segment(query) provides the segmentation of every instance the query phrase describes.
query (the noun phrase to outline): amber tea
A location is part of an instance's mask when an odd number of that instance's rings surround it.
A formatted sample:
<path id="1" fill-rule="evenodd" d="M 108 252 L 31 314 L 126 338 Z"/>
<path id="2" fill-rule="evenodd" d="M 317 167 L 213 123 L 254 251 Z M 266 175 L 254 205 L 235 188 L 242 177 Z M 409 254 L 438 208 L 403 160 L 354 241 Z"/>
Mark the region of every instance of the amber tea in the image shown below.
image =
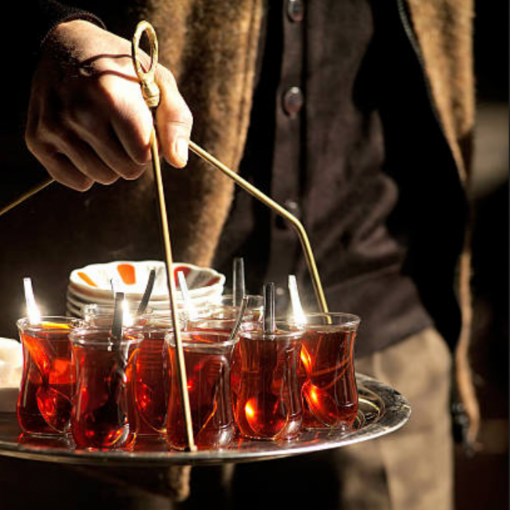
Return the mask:
<path id="1" fill-rule="evenodd" d="M 170 361 L 168 348 L 165 341 L 165 336 L 171 330 L 170 323 L 159 322 L 158 324 L 150 323 L 138 330 L 143 339 L 140 344 L 134 368 L 133 387 L 133 393 L 135 401 L 135 410 L 138 416 L 138 435 L 154 435 L 163 434 L 166 429 L 167 412 L 169 400 L 170 382 Z"/>
<path id="2" fill-rule="evenodd" d="M 195 442 L 199 449 L 220 448 L 228 445 L 233 438 L 235 430 L 230 394 L 230 368 L 234 341 L 229 340 L 229 333 L 221 332 L 196 331 L 182 333 L 188 389 Z M 172 447 L 184 450 L 187 444 L 185 427 L 177 376 L 177 361 L 173 335 L 169 335 L 170 354 L 172 370 L 172 381 L 167 426 L 167 437 Z"/>
<path id="3" fill-rule="evenodd" d="M 242 331 L 240 335 L 240 343 L 241 365 L 239 390 L 236 407 L 236 421 L 242 436 L 254 439 L 293 439 L 299 434 L 302 422 L 302 407 L 297 374 L 301 333 L 278 331 L 274 334 L 266 334 L 261 331 Z"/>
<path id="4" fill-rule="evenodd" d="M 132 391 L 133 368 L 136 361 L 137 348 L 142 339 L 138 336 L 130 334 L 117 341 L 113 339 L 108 329 L 100 330 L 85 329 L 72 332 L 71 339 L 77 374 L 77 385 L 71 420 L 74 440 L 79 448 L 98 449 L 128 448 L 135 438 L 137 430 L 136 415 L 133 408 L 134 401 Z"/>
<path id="5" fill-rule="evenodd" d="M 359 321 L 357 317 L 351 315 L 330 313 L 331 314 L 311 314 L 307 316 L 307 324 L 303 326 L 304 332 L 300 355 L 300 370 L 304 408 L 303 425 L 308 428 L 316 428 L 350 426 L 353 422 L 356 416 L 358 408 L 358 399 L 354 367 L 353 352 L 354 342 Z"/>
<path id="6" fill-rule="evenodd" d="M 22 430 L 27 433 L 45 435 L 64 434 L 68 432 L 70 426 L 71 404 L 75 386 L 74 369 L 72 364 L 71 347 L 69 340 L 69 333 L 76 322 L 73 318 L 57 317 L 44 317 L 41 323 L 34 325 L 29 324 L 28 319 L 20 319 L 17 323 L 23 348 L 23 357 L 24 363 L 22 379 L 17 407 L 18 421 Z"/>

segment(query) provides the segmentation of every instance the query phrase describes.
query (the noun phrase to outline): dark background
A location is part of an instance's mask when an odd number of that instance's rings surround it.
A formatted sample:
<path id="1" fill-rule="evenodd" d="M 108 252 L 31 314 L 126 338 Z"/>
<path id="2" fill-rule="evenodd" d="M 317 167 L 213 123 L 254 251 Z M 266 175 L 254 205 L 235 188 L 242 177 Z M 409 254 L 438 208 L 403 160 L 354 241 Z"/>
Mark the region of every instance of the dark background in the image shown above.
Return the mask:
<path id="1" fill-rule="evenodd" d="M 482 419 L 479 441 L 479 451 L 472 457 L 468 457 L 458 447 L 456 458 L 456 484 L 457 510 L 507 509 L 509 504 L 508 495 L 509 472 L 508 467 L 508 368 L 509 364 L 508 337 L 508 264 L 509 260 L 508 245 L 508 65 L 508 4 L 502 1 L 490 2 L 478 0 L 476 6 L 474 49 L 477 86 L 477 117 L 475 137 L 475 159 L 471 195 L 474 218 L 473 243 L 473 285 L 474 323 L 471 353 L 477 392 L 481 407 Z"/>

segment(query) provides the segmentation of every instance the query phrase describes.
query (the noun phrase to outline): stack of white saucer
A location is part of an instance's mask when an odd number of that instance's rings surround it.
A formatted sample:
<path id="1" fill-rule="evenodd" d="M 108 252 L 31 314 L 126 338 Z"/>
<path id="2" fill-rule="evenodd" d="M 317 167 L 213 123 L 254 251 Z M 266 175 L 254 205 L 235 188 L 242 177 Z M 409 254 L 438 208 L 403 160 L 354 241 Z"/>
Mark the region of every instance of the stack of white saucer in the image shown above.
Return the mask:
<path id="1" fill-rule="evenodd" d="M 108 263 L 89 265 L 72 271 L 68 287 L 67 298 L 67 315 L 84 318 L 83 310 L 86 305 L 93 304 L 108 306 L 114 306 L 114 295 L 112 291 L 112 280 L 117 291 L 124 292 L 128 300 L 136 305 L 141 300 L 148 281 L 151 269 L 156 269 L 156 276 L 153 290 L 148 306 L 155 312 L 169 309 L 169 300 L 166 277 L 166 268 L 164 263 L 160 261 L 116 261 Z M 184 304 L 177 277 L 177 271 L 183 271 L 191 299 L 196 308 L 218 301 L 222 295 L 225 282 L 225 276 L 210 268 L 204 268 L 184 263 L 174 263 L 174 280 L 178 290 L 176 298 L 178 306 L 182 308 Z"/>

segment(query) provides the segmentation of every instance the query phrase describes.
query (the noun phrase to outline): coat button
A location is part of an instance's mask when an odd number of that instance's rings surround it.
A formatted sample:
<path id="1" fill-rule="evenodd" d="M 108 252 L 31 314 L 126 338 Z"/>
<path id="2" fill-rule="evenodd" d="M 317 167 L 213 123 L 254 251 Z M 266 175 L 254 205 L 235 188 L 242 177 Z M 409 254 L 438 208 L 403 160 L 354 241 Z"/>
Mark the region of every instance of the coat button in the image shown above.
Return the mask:
<path id="1" fill-rule="evenodd" d="M 290 20 L 294 22 L 301 22 L 304 17 L 304 9 L 305 9 L 303 0 L 288 0 L 287 5 L 287 14 Z"/>
<path id="2" fill-rule="evenodd" d="M 301 209 L 299 204 L 296 200 L 288 199 L 283 203 L 283 207 L 289 212 L 293 215 L 299 220 L 301 219 Z M 276 227 L 280 230 L 288 230 L 292 225 L 285 219 L 278 214 L 275 219 Z"/>
<path id="3" fill-rule="evenodd" d="M 303 93 L 299 87 L 292 87 L 286 91 L 283 96 L 283 105 L 284 111 L 290 116 L 294 116 L 298 114 L 301 109 L 304 103 L 304 97 Z"/>
<path id="4" fill-rule="evenodd" d="M 284 206 L 288 211 L 299 219 L 300 218 L 301 210 L 299 205 L 297 201 L 292 199 L 289 199 L 284 202 Z"/>
<path id="5" fill-rule="evenodd" d="M 277 286 L 276 291 L 276 295 L 279 297 L 283 297 L 285 294 L 285 289 L 279 286 Z"/>

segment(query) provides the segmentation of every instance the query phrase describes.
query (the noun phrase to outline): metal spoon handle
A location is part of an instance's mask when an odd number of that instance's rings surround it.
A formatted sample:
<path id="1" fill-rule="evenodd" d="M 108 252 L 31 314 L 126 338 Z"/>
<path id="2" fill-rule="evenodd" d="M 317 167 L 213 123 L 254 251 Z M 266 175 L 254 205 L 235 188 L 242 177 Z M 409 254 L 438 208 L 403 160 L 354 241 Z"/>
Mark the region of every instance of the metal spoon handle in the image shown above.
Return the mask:
<path id="1" fill-rule="evenodd" d="M 122 336 L 123 323 L 124 307 L 125 294 L 122 292 L 115 292 L 114 312 L 111 332 L 114 342 L 118 345 L 120 344 Z"/>
<path id="2" fill-rule="evenodd" d="M 230 341 L 234 340 L 239 330 L 242 323 L 243 318 L 248 305 L 248 296 L 244 296 L 241 303 L 236 319 L 235 323 L 230 335 L 229 340 Z"/>
<path id="3" fill-rule="evenodd" d="M 156 274 L 156 269 L 152 268 L 150 271 L 148 281 L 143 295 L 138 307 L 137 311 L 137 315 L 142 315 L 147 308 L 154 286 Z"/>
<path id="4" fill-rule="evenodd" d="M 233 306 L 240 306 L 242 301 L 245 294 L 245 275 L 244 260 L 241 256 L 234 259 L 233 264 Z"/>
<path id="5" fill-rule="evenodd" d="M 272 281 L 264 285 L 263 293 L 264 299 L 263 324 L 263 329 L 264 333 L 274 334 L 276 330 L 276 312 L 275 285 Z"/>

